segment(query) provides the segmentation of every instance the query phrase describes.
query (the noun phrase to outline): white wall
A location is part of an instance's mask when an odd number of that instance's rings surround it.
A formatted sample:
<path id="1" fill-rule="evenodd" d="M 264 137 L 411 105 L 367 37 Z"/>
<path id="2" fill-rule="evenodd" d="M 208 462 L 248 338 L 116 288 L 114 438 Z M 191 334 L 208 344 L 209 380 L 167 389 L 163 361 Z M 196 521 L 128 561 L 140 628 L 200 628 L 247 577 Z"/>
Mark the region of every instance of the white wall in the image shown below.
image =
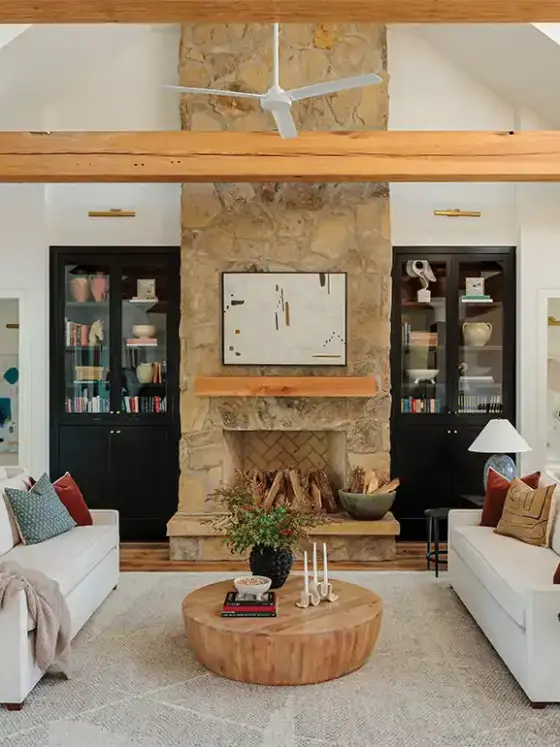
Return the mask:
<path id="1" fill-rule="evenodd" d="M 514 130 L 515 109 L 499 98 L 489 89 L 457 67 L 412 29 L 391 25 L 388 29 L 388 52 L 390 108 L 389 128 L 397 130 Z M 391 237 L 393 245 L 515 245 L 518 239 L 515 208 L 515 184 L 464 184 L 446 183 L 442 184 L 392 184 L 390 189 L 391 199 Z M 433 210 L 454 208 L 482 211 L 482 218 L 456 218 L 434 217 Z"/>
<path id="2" fill-rule="evenodd" d="M 49 245 L 178 245 L 180 241 L 180 185 L 81 184 L 77 185 L 0 185 L 0 296 L 10 289 L 22 294 L 20 329 L 21 378 L 20 397 L 22 408 L 28 407 L 28 424 L 21 427 L 22 461 L 35 475 L 48 468 L 48 382 L 49 360 L 48 322 Z M 83 44 L 61 44 L 65 31 L 60 27 L 43 27 L 36 33 L 33 27 L 0 52 L 0 79 L 4 62 L 10 68 L 8 77 L 15 85 L 0 87 L 0 129 L 152 130 L 179 129 L 178 101 L 175 95 L 162 90 L 161 84 L 177 82 L 179 28 L 166 26 L 111 27 L 107 31 L 97 27 L 80 28 Z M 12 61 L 16 44 L 30 58 L 35 48 L 40 66 L 40 47 L 49 43 L 49 32 L 53 41 L 45 64 L 65 71 L 61 87 L 54 86 L 51 75 L 46 90 L 39 70 L 35 78 L 27 76 L 19 99 Z M 136 210 L 136 219 L 89 219 L 87 210 L 123 208 Z M 70 75 L 74 64 L 80 75 Z"/>

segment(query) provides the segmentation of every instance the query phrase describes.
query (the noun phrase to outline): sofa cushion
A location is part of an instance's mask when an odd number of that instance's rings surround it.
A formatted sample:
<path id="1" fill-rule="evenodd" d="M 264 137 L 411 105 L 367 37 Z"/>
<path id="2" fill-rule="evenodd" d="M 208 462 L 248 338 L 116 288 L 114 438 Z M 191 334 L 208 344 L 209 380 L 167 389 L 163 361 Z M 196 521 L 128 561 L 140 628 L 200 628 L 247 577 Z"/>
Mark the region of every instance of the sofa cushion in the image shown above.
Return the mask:
<path id="1" fill-rule="evenodd" d="M 497 533 L 515 538 L 526 543 L 539 546 L 546 546 L 546 533 L 550 512 L 552 497 L 555 489 L 554 485 L 532 489 L 519 479 L 515 478 L 511 481 L 504 506 L 502 516 L 496 528 Z"/>
<path id="2" fill-rule="evenodd" d="M 2 561 L 14 561 L 23 567 L 38 570 L 59 583 L 62 593 L 66 596 L 118 543 L 117 526 L 93 525 L 95 526 L 76 527 L 70 531 L 41 543 L 30 545 L 18 545 L 2 557 Z"/>
<path id="3" fill-rule="evenodd" d="M 26 544 L 33 544 L 40 543 L 66 532 L 75 527 L 76 523 L 72 518 L 64 505 L 59 498 L 47 475 L 43 474 L 28 492 L 6 486 L 5 491 L 14 513 L 22 540 Z"/>
<path id="4" fill-rule="evenodd" d="M 516 539 L 496 534 L 491 527 L 469 526 L 461 526 L 454 528 L 451 543 L 453 548 L 488 591 L 513 620 L 520 626 L 525 627 L 525 615 L 527 590 L 538 587 L 550 587 L 558 564 L 558 556 L 548 548 L 535 546 L 520 542 Z"/>
<path id="5" fill-rule="evenodd" d="M 56 480 L 53 485 L 58 496 L 78 526 L 86 526 L 94 524 L 91 514 L 80 489 L 70 473 L 66 472 L 64 475 Z"/>
<path id="6" fill-rule="evenodd" d="M 485 526 L 496 527 L 501 519 L 508 491 L 510 487 L 510 481 L 505 477 L 492 468 L 489 468 L 485 496 L 480 525 Z M 537 488 L 540 476 L 540 471 L 521 477 L 521 480 L 532 488 Z"/>
<path id="7" fill-rule="evenodd" d="M 4 552 L 6 552 L 21 541 L 18 527 L 12 509 L 11 505 L 4 491 L 6 487 L 15 488 L 24 491 L 28 490 L 27 481 L 29 476 L 22 468 L 3 468 L 7 476 L 0 480 L 0 503 L 3 503 L 6 508 L 7 516 L 10 527 L 11 543 L 5 530 L 5 523 L 1 520 L 5 518 L 0 504 L 0 534 L 3 534 L 5 540 L 0 540 L 0 545 L 5 548 Z M 0 555 L 4 554 L 0 548 Z M 4 531 L 1 530 L 4 526 Z"/>

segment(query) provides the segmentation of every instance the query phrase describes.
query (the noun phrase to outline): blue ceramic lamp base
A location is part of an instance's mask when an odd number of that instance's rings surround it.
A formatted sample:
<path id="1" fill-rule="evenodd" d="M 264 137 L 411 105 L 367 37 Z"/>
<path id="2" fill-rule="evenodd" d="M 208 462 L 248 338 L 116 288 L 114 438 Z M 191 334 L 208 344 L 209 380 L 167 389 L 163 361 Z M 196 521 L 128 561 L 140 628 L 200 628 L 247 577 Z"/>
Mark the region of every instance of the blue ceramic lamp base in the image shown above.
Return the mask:
<path id="1" fill-rule="evenodd" d="M 488 458 L 485 464 L 483 477 L 484 487 L 486 490 L 488 479 L 488 474 L 490 467 L 510 481 L 517 476 L 517 470 L 516 465 L 512 458 L 505 454 L 494 454 Z"/>

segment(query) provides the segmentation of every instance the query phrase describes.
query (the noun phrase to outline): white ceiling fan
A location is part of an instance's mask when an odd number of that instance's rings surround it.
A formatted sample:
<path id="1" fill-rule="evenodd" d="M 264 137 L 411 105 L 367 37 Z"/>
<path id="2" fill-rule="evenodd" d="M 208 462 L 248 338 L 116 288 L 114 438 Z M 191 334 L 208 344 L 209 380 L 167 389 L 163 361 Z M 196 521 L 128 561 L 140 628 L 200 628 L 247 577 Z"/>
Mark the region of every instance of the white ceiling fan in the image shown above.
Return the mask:
<path id="1" fill-rule="evenodd" d="M 263 110 L 270 111 L 275 121 L 279 133 L 282 138 L 296 138 L 298 133 L 290 111 L 292 103 L 304 99 L 380 83 L 382 79 L 374 73 L 365 74 L 357 76 L 318 83 L 286 91 L 279 86 L 279 24 L 275 23 L 273 27 L 274 40 L 273 61 L 273 83 L 271 87 L 266 93 L 262 94 L 225 90 L 168 85 L 164 87 L 190 94 L 201 94 L 245 98 L 258 100 Z"/>

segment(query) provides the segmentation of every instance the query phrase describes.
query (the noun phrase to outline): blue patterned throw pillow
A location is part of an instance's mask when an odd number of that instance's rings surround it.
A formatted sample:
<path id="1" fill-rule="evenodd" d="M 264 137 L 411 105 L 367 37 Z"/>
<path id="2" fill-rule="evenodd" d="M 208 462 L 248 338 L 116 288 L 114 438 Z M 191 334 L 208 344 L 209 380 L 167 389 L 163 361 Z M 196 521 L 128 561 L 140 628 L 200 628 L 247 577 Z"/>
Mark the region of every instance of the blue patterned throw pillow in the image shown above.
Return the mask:
<path id="1" fill-rule="evenodd" d="M 77 526 L 64 505 L 60 500 L 47 474 L 43 474 L 29 491 L 6 487 L 5 492 L 13 511 L 24 544 L 36 544 L 64 533 Z"/>

